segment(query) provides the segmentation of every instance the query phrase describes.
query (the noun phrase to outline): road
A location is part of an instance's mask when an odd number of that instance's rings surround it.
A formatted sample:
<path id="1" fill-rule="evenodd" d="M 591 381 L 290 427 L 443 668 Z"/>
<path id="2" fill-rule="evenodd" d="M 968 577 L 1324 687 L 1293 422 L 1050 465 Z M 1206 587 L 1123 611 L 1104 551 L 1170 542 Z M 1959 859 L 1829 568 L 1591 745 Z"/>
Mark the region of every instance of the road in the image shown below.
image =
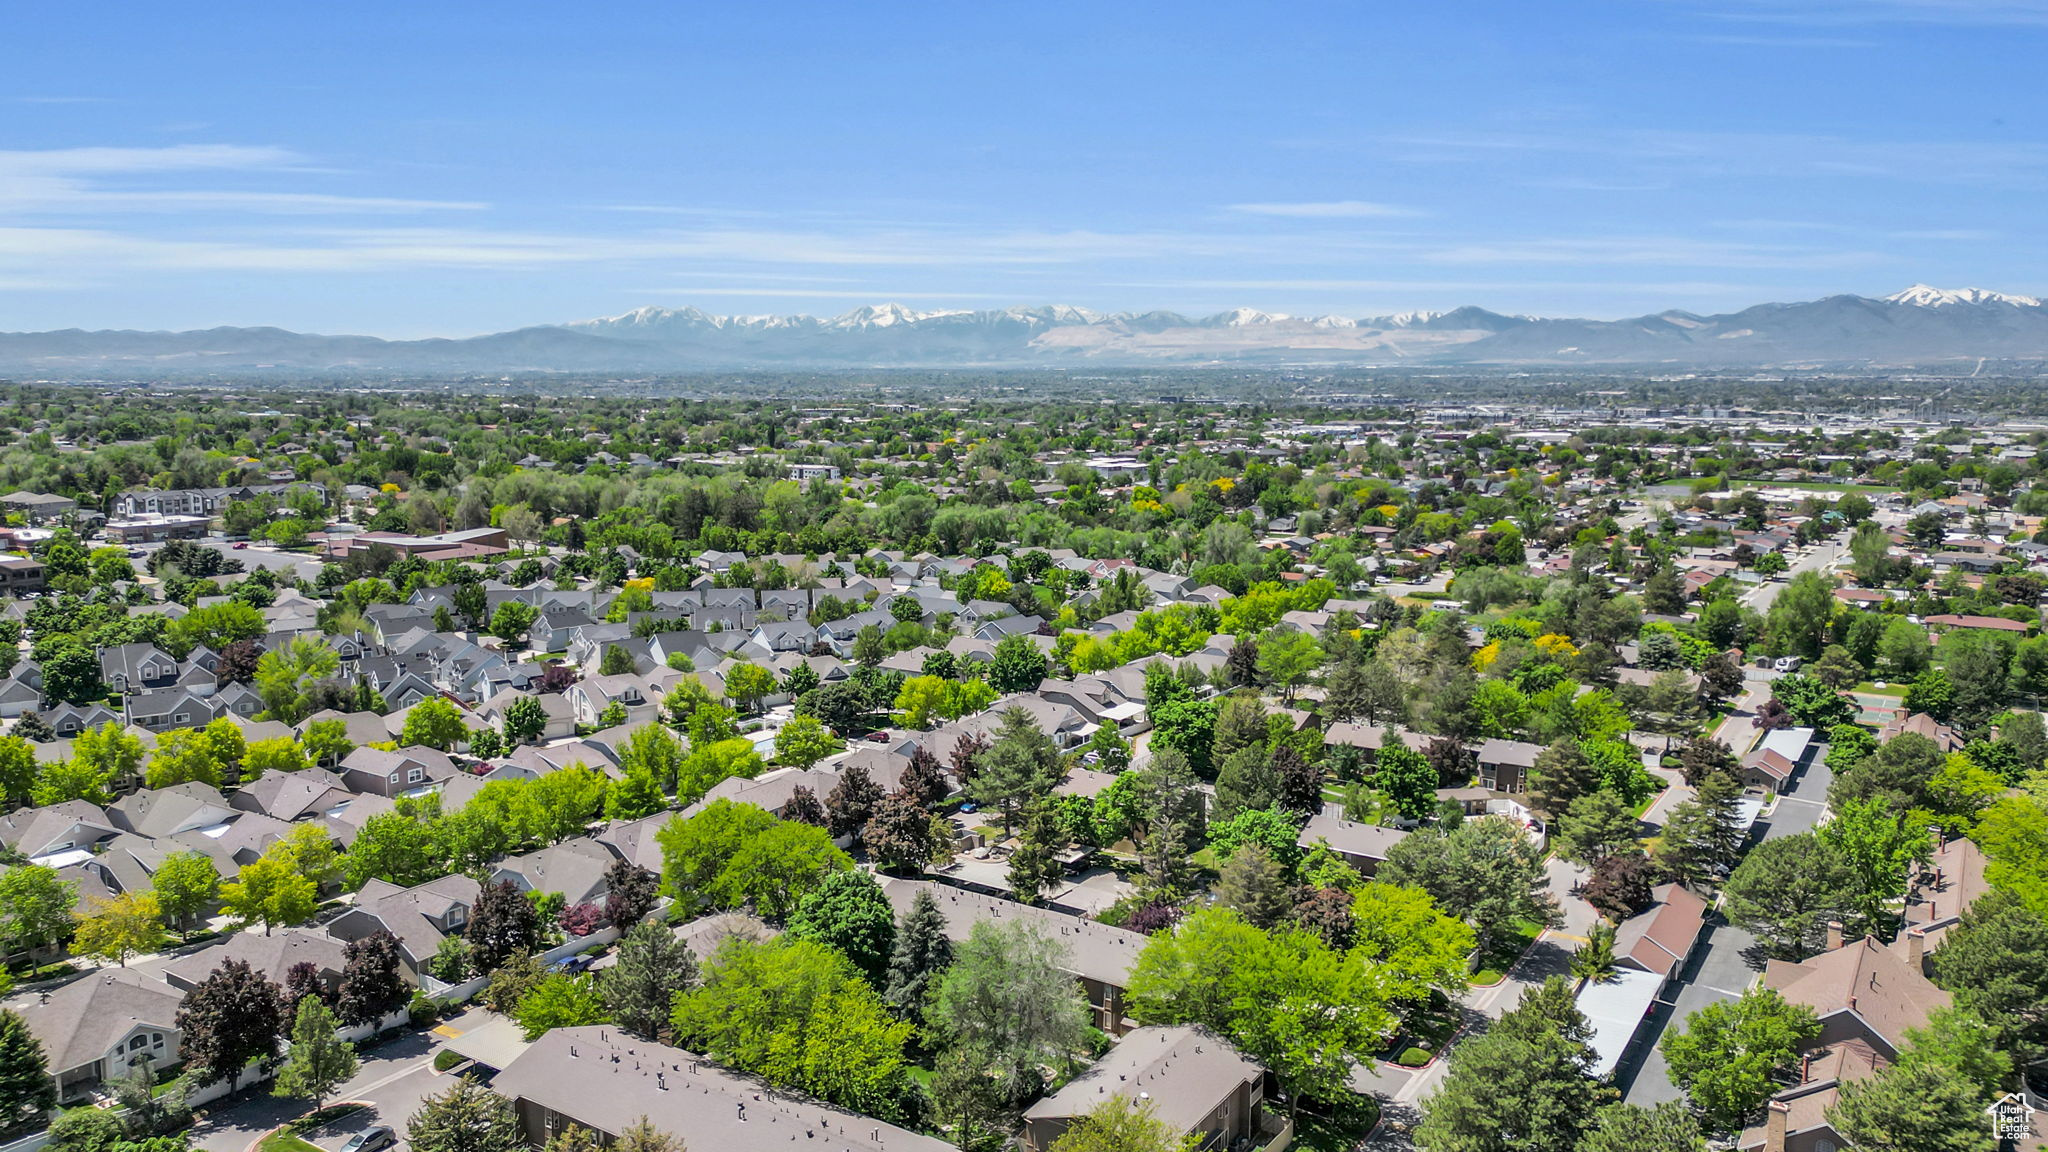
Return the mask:
<path id="1" fill-rule="evenodd" d="M 1761 961 L 1754 955 L 1755 937 L 1711 915 L 1702 940 L 1695 950 L 1674 997 L 1660 1003 L 1637 1034 L 1637 1041 L 1616 1071 L 1616 1080 L 1628 1102 L 1646 1106 L 1682 1098 L 1682 1092 L 1670 1082 L 1666 1065 L 1656 1045 L 1664 1030 L 1674 1024 L 1681 1026 L 1688 1015 L 1716 1001 L 1737 998 L 1757 974 Z M 1760 841 L 1811 831 L 1822 814 L 1831 775 L 1824 762 L 1827 748 L 1817 744 L 1810 765 L 1796 777 L 1792 787 L 1758 823 Z"/>
<path id="2" fill-rule="evenodd" d="M 364 1101 L 373 1106 L 307 1136 L 318 1145 L 332 1152 L 353 1132 L 373 1124 L 386 1124 L 400 1134 L 399 1148 L 403 1149 L 405 1124 L 424 1098 L 447 1088 L 448 1080 L 434 1072 L 431 1064 L 436 1045 L 431 1032 L 403 1032 L 393 1040 L 359 1053 L 359 1074 L 334 1092 L 331 1101 Z M 207 1152 L 244 1152 L 273 1128 L 308 1112 L 305 1100 L 281 1099 L 267 1095 L 268 1085 L 258 1085 L 236 1101 L 220 1101 L 208 1107 L 216 1109 L 192 1129 L 192 1145 Z"/>
<path id="3" fill-rule="evenodd" d="M 1765 580 L 1742 597 L 1744 602 L 1759 613 L 1768 613 L 1771 605 L 1789 580 L 1802 572 L 1829 570 L 1846 552 L 1846 546 L 1833 538 L 1817 543 L 1791 563 L 1786 572 L 1780 577 Z"/>

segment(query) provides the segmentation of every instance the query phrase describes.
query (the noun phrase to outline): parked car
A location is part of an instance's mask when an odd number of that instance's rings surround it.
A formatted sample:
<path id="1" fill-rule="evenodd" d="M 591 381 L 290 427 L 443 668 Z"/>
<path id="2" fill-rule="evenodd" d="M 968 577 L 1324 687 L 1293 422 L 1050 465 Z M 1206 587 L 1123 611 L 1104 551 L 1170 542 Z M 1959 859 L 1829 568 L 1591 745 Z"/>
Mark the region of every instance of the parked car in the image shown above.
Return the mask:
<path id="1" fill-rule="evenodd" d="M 395 1133 L 388 1126 L 376 1125 L 355 1134 L 343 1146 L 341 1152 L 378 1152 L 394 1145 L 396 1141 Z"/>

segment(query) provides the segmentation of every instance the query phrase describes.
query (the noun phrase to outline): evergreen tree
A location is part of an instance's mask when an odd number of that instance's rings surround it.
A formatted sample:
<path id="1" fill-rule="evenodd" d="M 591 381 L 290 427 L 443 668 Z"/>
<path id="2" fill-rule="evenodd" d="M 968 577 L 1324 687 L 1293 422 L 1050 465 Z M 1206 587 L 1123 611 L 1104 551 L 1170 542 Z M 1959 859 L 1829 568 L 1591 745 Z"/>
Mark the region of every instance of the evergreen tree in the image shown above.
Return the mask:
<path id="1" fill-rule="evenodd" d="M 1029 712 L 1014 706 L 1003 712 L 993 744 L 979 756 L 976 771 L 967 793 L 977 803 L 1001 811 L 1005 837 L 1010 833 L 1018 812 L 1032 800 L 1052 788 L 1058 761 L 1058 749 L 1049 736 L 1045 735 Z"/>
<path id="2" fill-rule="evenodd" d="M 946 932 L 947 921 L 928 887 L 918 891 L 897 929 L 887 977 L 885 1000 L 899 1013 L 916 1023 L 923 1024 L 925 1004 L 930 991 L 952 962 L 953 950 Z"/>
<path id="3" fill-rule="evenodd" d="M 1531 804 L 1539 810 L 1554 817 L 1567 811 L 1572 801 L 1598 790 L 1601 783 L 1600 768 L 1588 758 L 1576 740 L 1566 737 L 1548 746 L 1537 756 L 1528 776 L 1528 794 Z"/>
<path id="4" fill-rule="evenodd" d="M 666 1034 L 675 996 L 695 985 L 698 967 L 695 954 L 660 921 L 641 921 L 628 931 L 619 944 L 616 963 L 601 976 L 597 991 L 611 1017 L 623 1028 L 646 1039 L 657 1040 Z"/>
<path id="5" fill-rule="evenodd" d="M 1681 1103 L 1667 1102 L 1648 1109 L 1625 1103 L 1610 1104 L 1595 1113 L 1592 1125 L 1580 1139 L 1573 1152 L 1706 1152 L 1706 1141 L 1695 1118 Z"/>
<path id="6" fill-rule="evenodd" d="M 1056 854 L 1067 847 L 1067 841 L 1060 835 L 1053 805 L 1041 799 L 1026 809 L 1018 846 L 1012 854 L 1006 879 L 1012 892 L 1025 903 L 1035 904 L 1045 895 L 1058 887 L 1066 872 Z"/>
<path id="7" fill-rule="evenodd" d="M 37 1118 L 56 1106 L 56 1091 L 43 1048 L 22 1018 L 12 1010 L 0 1009 L 0 1132 L 12 1129 L 18 1124 Z"/>
<path id="8" fill-rule="evenodd" d="M 1215 787 L 1215 811 L 1217 820 L 1228 820 L 1243 811 L 1265 809 L 1275 804 L 1280 788 L 1280 781 L 1262 742 L 1239 748 L 1223 758 Z"/>
<path id="9" fill-rule="evenodd" d="M 1573 1002 L 1572 987 L 1561 977 L 1553 977 L 1543 985 L 1524 992 L 1519 1004 L 1485 1032 L 1461 1042 L 1451 1053 L 1449 1072 L 1438 1092 L 1423 1102 L 1424 1119 L 1414 1132 L 1417 1146 L 1431 1152 L 1551 1152 L 1572 1147 L 1613 1092 L 1591 1077 L 1595 1056 L 1590 1044 L 1591 1026 Z"/>
<path id="10" fill-rule="evenodd" d="M 407 1125 L 406 1138 L 412 1152 L 516 1152 L 524 1146 L 519 1124 L 510 1102 L 466 1077 L 457 1078 L 447 1090 L 424 1100 Z"/>
<path id="11" fill-rule="evenodd" d="M 1825 1112 L 1830 1125 L 1858 1152 L 1993 1152 L 1998 1146 L 1981 1110 L 1987 1105 L 1979 1090 L 1955 1069 L 1936 1063 L 1900 1063 L 1870 1076 L 1843 1083 L 1836 1103 Z"/>
<path id="12" fill-rule="evenodd" d="M 1280 923 L 1292 910 L 1285 874 L 1276 860 L 1260 846 L 1248 843 L 1239 846 L 1222 865 L 1217 888 L 1217 903 L 1234 910 L 1246 922 L 1261 929 L 1271 929 Z"/>

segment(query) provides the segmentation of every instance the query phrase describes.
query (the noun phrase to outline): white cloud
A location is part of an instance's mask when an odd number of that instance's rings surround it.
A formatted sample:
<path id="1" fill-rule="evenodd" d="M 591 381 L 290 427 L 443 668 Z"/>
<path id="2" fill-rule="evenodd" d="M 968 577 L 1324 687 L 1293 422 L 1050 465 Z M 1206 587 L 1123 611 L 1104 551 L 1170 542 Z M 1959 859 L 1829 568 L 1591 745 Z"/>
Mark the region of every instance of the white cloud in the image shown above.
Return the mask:
<path id="1" fill-rule="evenodd" d="M 74 216 L 121 212 L 232 212 L 296 215 L 330 215 L 408 213 L 434 210 L 474 210 L 488 206 L 481 203 L 304 192 L 133 187 L 131 181 L 190 172 L 303 174 L 309 171 L 300 155 L 284 148 L 213 144 L 195 144 L 155 148 L 96 147 L 31 151 L 0 151 L 0 210 L 13 215 Z"/>
<path id="2" fill-rule="evenodd" d="M 1230 211 L 1250 215 L 1274 217 L 1320 219 L 1392 218 L 1421 216 L 1420 211 L 1394 205 L 1354 200 L 1339 201 L 1242 203 L 1228 206 Z"/>

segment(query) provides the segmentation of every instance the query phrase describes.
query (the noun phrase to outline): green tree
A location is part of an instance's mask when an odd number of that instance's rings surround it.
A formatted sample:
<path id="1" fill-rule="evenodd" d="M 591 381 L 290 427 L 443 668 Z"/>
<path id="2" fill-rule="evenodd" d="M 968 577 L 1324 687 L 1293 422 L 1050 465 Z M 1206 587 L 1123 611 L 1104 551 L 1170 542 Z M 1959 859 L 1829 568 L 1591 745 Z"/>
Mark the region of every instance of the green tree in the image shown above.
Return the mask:
<path id="1" fill-rule="evenodd" d="M 1217 904 L 1229 908 L 1254 927 L 1271 930 L 1293 909 L 1286 874 L 1272 855 L 1256 844 L 1247 843 L 1239 846 L 1224 862 L 1220 870 L 1216 893 Z"/>
<path id="2" fill-rule="evenodd" d="M 537 697 L 523 696 L 508 704 L 503 715 L 504 734 L 507 743 L 514 745 L 529 743 L 539 738 L 545 730 L 548 718 L 545 707 Z"/>
<path id="3" fill-rule="evenodd" d="M 728 669 L 725 675 L 725 693 L 742 713 L 752 713 L 758 710 L 762 699 L 774 692 L 777 686 L 773 673 L 753 663 L 741 662 Z"/>
<path id="4" fill-rule="evenodd" d="M 980 804 L 1000 810 L 1006 837 L 1019 810 L 1034 798 L 1051 790 L 1058 761 L 1058 748 L 1028 711 L 1014 705 L 1002 714 L 992 745 L 980 758 L 978 770 L 966 788 L 970 797 Z"/>
<path id="5" fill-rule="evenodd" d="M 288 735 L 250 742 L 243 754 L 241 780 L 245 784 L 258 778 L 266 772 L 295 772 L 310 767 L 310 762 L 297 741 Z"/>
<path id="6" fill-rule="evenodd" d="M 1821 950 L 1828 922 L 1851 920 L 1861 901 L 1853 863 L 1840 850 L 1811 834 L 1797 834 L 1764 841 L 1750 851 L 1730 877 L 1724 890 L 1725 911 L 1731 921 L 1754 935 L 1770 954 L 1789 959 L 1803 959 Z"/>
<path id="7" fill-rule="evenodd" d="M 354 742 L 348 737 L 346 722 L 331 718 L 308 723 L 300 737 L 300 744 L 305 755 L 314 765 L 335 766 L 355 748 Z"/>
<path id="8" fill-rule="evenodd" d="M 372 877 L 405 887 L 424 883 L 447 871 L 442 865 L 441 847 L 432 824 L 404 811 L 374 813 L 365 820 L 343 860 L 345 883 L 350 890 L 359 889 Z"/>
<path id="9" fill-rule="evenodd" d="M 1310 633 L 1299 631 L 1276 631 L 1266 635 L 1259 645 L 1257 660 L 1259 671 L 1268 682 L 1282 689 L 1282 702 L 1291 702 L 1296 687 L 1323 662 L 1324 652 Z"/>
<path id="10" fill-rule="evenodd" d="M 1787 582 L 1771 605 L 1766 618 L 1766 630 L 1779 650 L 1808 659 L 1817 657 L 1825 644 L 1827 630 L 1837 603 L 1833 595 L 1833 582 L 1826 574 L 1815 571 L 1797 573 Z"/>
<path id="11" fill-rule="evenodd" d="M 1152 935 L 1132 972 L 1127 994 L 1131 1013 L 1143 1023 L 1202 1023 L 1231 1039 L 1243 1052 L 1273 1071 L 1292 1092 L 1323 1102 L 1345 1099 L 1352 1070 L 1379 1046 L 1393 1019 L 1362 955 L 1335 953 L 1315 934 L 1290 928 L 1264 933 L 1225 908 L 1210 907 L 1193 912 L 1172 930 Z"/>
<path id="12" fill-rule="evenodd" d="M 1200 778 L 1207 779 L 1213 776 L 1212 758 L 1218 707 L 1214 701 L 1178 698 L 1147 707 L 1154 725 L 1149 745 L 1155 757 L 1162 750 L 1173 750 L 1184 756 L 1188 767 Z"/>
<path id="13" fill-rule="evenodd" d="M 605 1005 L 589 973 L 576 976 L 551 972 L 540 980 L 519 999 L 515 1015 L 526 1040 L 533 1041 L 554 1028 L 581 1026 L 605 1022 L 608 1018 Z"/>
<path id="14" fill-rule="evenodd" d="M 875 994 L 841 953 L 814 942 L 784 938 L 765 944 L 730 937 L 705 964 L 701 985 L 677 998 L 672 1021 L 679 1041 L 692 1050 L 716 1054 L 725 1065 L 758 1075 L 770 1083 L 797 1088 L 835 1105 L 892 1122 L 905 1118 L 910 1081 L 902 1050 L 912 1026 L 890 1018 Z"/>
<path id="15" fill-rule="evenodd" d="M 1136 1103 L 1124 1091 L 1110 1096 L 1068 1125 L 1050 1147 L 1049 1152 L 1193 1152 L 1198 1138 L 1180 1131 L 1156 1117 L 1154 1102 L 1148 1098 Z"/>
<path id="16" fill-rule="evenodd" d="M 953 948 L 946 931 L 947 922 L 930 890 L 921 887 L 896 930 L 885 989 L 885 1001 L 908 1019 L 922 1026 L 929 993 L 952 962 Z"/>
<path id="17" fill-rule="evenodd" d="M 1353 898 L 1352 913 L 1356 926 L 1353 945 L 1359 955 L 1370 961 L 1389 1001 L 1410 1006 L 1428 1001 L 1433 988 L 1454 995 L 1466 989 L 1469 972 L 1467 960 L 1476 945 L 1472 928 L 1439 909 L 1429 894 L 1417 888 L 1376 881 L 1359 886 Z"/>
<path id="18" fill-rule="evenodd" d="M 446 1091 L 426 1098 L 407 1123 L 406 1142 L 414 1152 L 517 1152 L 525 1146 L 511 1102 L 466 1077 L 457 1077 Z"/>
<path id="19" fill-rule="evenodd" d="M 1411 820 L 1422 820 L 1435 812 L 1437 800 L 1438 773 L 1424 755 L 1397 741 L 1390 741 L 1377 753 L 1373 775 L 1374 785 L 1390 799 L 1401 814 Z"/>
<path id="20" fill-rule="evenodd" d="M 666 1033 L 676 997 L 695 985 L 698 966 L 694 953 L 663 923 L 645 920 L 628 931 L 618 946 L 616 963 L 603 974 L 597 989 L 611 1018 L 627 1030 L 646 1039 L 658 1040 Z"/>
<path id="21" fill-rule="evenodd" d="M 220 880 L 216 867 L 210 858 L 199 851 L 174 852 L 163 859 L 152 879 L 154 892 L 160 911 L 169 925 L 183 934 L 193 918 L 210 905 L 218 895 Z"/>
<path id="22" fill-rule="evenodd" d="M 216 652 L 237 641 L 261 638 L 270 630 L 260 610 L 240 601 L 228 600 L 220 603 L 193 608 L 166 628 L 165 641 L 170 650 L 181 654 L 201 646 Z"/>
<path id="23" fill-rule="evenodd" d="M 1549 895 L 1542 852 L 1515 822 L 1496 816 L 1464 821 L 1450 831 L 1427 829 L 1413 833 L 1392 846 L 1376 877 L 1386 882 L 1411 886 L 1427 892 L 1441 909 L 1470 923 L 1483 947 L 1517 919 L 1552 924 L 1560 917 L 1554 899 Z"/>
<path id="24" fill-rule="evenodd" d="M 539 619 L 540 611 L 535 606 L 516 600 L 507 600 L 499 604 L 491 614 L 486 631 L 512 647 L 522 646 L 533 624 Z"/>
<path id="25" fill-rule="evenodd" d="M 429 697 L 416 704 L 408 711 L 398 739 L 402 746 L 426 746 L 445 752 L 454 748 L 464 740 L 469 730 L 463 712 L 451 702 L 441 697 Z"/>
<path id="26" fill-rule="evenodd" d="M 832 947 L 844 954 L 873 984 L 881 987 L 893 947 L 895 929 L 893 908 L 872 875 L 859 870 L 844 870 L 829 875 L 803 898 L 789 924 L 789 933 L 796 939 L 810 940 Z"/>
<path id="27" fill-rule="evenodd" d="M 1048 664 L 1045 656 L 1029 636 L 1017 634 L 1003 637 L 996 645 L 987 672 L 987 682 L 1001 694 L 1032 691 L 1036 689 L 1046 676 Z"/>
<path id="28" fill-rule="evenodd" d="M 1617 793 L 1601 790 L 1575 799 L 1556 823 L 1553 849 L 1564 858 L 1587 866 L 1639 843 L 1640 830 L 1638 821 L 1629 805 Z"/>
<path id="29" fill-rule="evenodd" d="M 1837 850 L 1848 861 L 1855 879 L 1859 915 L 1863 924 L 1880 929 L 1892 920 L 1894 902 L 1903 902 L 1906 895 L 1909 869 L 1928 858 L 1932 847 L 1929 831 L 1906 813 L 1894 809 L 1881 797 L 1846 801 L 1817 833 L 1820 839 Z"/>
<path id="30" fill-rule="evenodd" d="M 278 1072 L 274 1088 L 275 1095 L 311 1097 L 316 1113 L 328 1095 L 355 1075 L 358 1065 L 353 1046 L 337 1037 L 335 1019 L 317 996 L 307 996 L 298 1003 L 287 1060 Z"/>
<path id="31" fill-rule="evenodd" d="M 224 910 L 245 925 L 261 921 L 268 936 L 275 926 L 299 924 L 311 918 L 317 904 L 317 888 L 315 882 L 302 874 L 291 860 L 267 853 L 240 869 L 236 880 L 222 885 L 219 894 Z"/>
<path id="32" fill-rule="evenodd" d="M 124 968 L 130 955 L 154 951 L 162 946 L 166 935 L 157 898 L 147 891 L 126 893 L 90 900 L 77 915 L 77 924 L 71 945 L 72 953 L 115 962 Z"/>
<path id="33" fill-rule="evenodd" d="M 6 939 L 15 950 L 33 951 L 56 944 L 69 934 L 73 925 L 72 913 L 77 903 L 77 883 L 63 880 L 56 870 L 46 866 L 29 864 L 16 866 L 0 872 L 0 938 Z"/>
<path id="34" fill-rule="evenodd" d="M 0 1132 L 44 1115 L 57 1105 L 56 1089 L 42 1045 L 18 1013 L 0 1008 Z"/>
<path id="35" fill-rule="evenodd" d="M 1018 846 L 1011 855 L 1006 880 L 1011 891 L 1024 903 L 1034 904 L 1058 887 L 1064 876 L 1064 868 L 1057 856 L 1070 842 L 1059 830 L 1054 807 L 1048 798 L 1040 797 L 1025 807 Z"/>
<path id="36" fill-rule="evenodd" d="M 1698 1122 L 1684 1106 L 1675 1102 L 1667 1102 L 1649 1109 L 1623 1103 L 1608 1104 L 1594 1113 L 1592 1125 L 1580 1138 L 1572 1152 L 1706 1152 L 1707 1144 Z"/>
<path id="37" fill-rule="evenodd" d="M 941 1046 L 964 1054 L 996 1082 L 1004 1099 L 1021 1104 L 1035 1091 L 1037 1069 L 1068 1063 L 1087 1049 L 1088 1015 L 1077 983 L 1067 971 L 1067 947 L 1028 922 L 1014 920 L 1003 923 L 980 921 L 954 950 L 953 962 L 941 978 L 926 1010 L 930 1028 Z"/>
<path id="38" fill-rule="evenodd" d="M 808 768 L 817 762 L 840 751 L 846 746 L 817 718 L 801 714 L 792 717 L 776 734 L 775 743 L 776 763 L 799 768 Z"/>
<path id="39" fill-rule="evenodd" d="M 1689 1015 L 1683 1030 L 1667 1032 L 1660 1043 L 1673 1082 L 1683 1090 L 1712 1131 L 1733 1133 L 1741 1128 L 1777 1090 L 1776 1078 L 1820 1032 L 1820 1023 L 1810 1007 L 1785 1001 L 1774 989 L 1758 986 L 1748 990 L 1737 1000 L 1715 1002 Z"/>
<path id="40" fill-rule="evenodd" d="M 2017 893 L 1995 889 L 1980 896 L 1963 910 L 1960 923 L 1949 931 L 1930 959 L 1935 980 L 1954 997 L 1956 1003 L 1979 1017 L 2000 1045 L 2028 1063 L 2048 1052 L 2048 922 L 2029 908 Z"/>
<path id="41" fill-rule="evenodd" d="M 156 749 L 150 760 L 146 778 L 149 788 L 158 789 L 186 783 L 200 783 L 218 789 L 223 781 L 223 766 L 217 757 L 214 747 L 201 729 L 174 729 L 160 735 Z"/>
<path id="42" fill-rule="evenodd" d="M 339 669 L 339 656 L 330 646 L 317 639 L 295 638 L 259 658 L 254 683 L 266 707 L 268 718 L 295 725 L 314 709 L 310 694 L 317 683 L 332 678 Z"/>
<path id="43" fill-rule="evenodd" d="M 1842 1083 L 1836 1103 L 1826 1110 L 1827 1121 L 1857 1152 L 1994 1152 L 1998 1145 L 1982 1112 L 1986 1102 L 1977 1088 L 1956 1070 L 1937 1063 L 1900 1063 L 1871 1076 Z"/>
<path id="44" fill-rule="evenodd" d="M 1553 977 L 1543 985 L 1525 991 L 1517 1007 L 1484 1032 L 1457 1045 L 1450 1055 L 1449 1071 L 1438 1091 L 1423 1101 L 1424 1120 L 1413 1132 L 1417 1146 L 1431 1152 L 1545 1152 L 1572 1147 L 1613 1093 L 1590 1076 L 1594 1061 L 1590 1024 L 1574 1005 L 1571 986 L 1561 977 Z"/>

